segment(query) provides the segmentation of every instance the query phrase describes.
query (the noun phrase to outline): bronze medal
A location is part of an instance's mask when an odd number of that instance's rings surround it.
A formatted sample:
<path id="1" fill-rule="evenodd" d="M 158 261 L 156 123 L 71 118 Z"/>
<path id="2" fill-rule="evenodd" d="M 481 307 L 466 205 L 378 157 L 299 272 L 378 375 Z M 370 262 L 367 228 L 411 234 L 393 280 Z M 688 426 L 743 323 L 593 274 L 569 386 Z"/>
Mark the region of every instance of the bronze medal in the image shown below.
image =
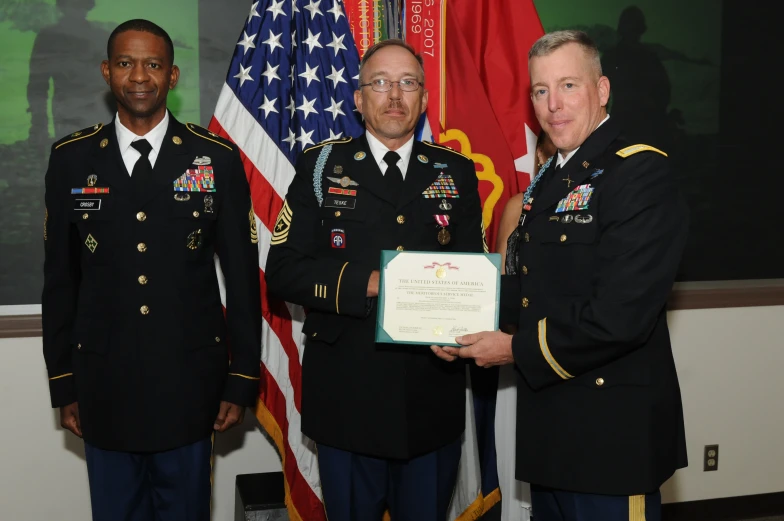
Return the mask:
<path id="1" fill-rule="evenodd" d="M 443 246 L 448 244 L 449 243 L 451 239 L 451 235 L 447 229 L 443 228 L 441 228 L 438 233 L 438 236 L 437 236 L 439 244 Z"/>

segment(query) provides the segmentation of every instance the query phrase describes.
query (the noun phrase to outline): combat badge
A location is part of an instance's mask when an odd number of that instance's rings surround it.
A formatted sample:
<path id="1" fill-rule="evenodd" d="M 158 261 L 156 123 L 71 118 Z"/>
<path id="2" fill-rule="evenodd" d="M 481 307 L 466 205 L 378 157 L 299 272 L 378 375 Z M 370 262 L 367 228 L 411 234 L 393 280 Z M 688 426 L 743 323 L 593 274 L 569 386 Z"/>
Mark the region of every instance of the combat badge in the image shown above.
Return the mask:
<path id="1" fill-rule="evenodd" d="M 193 164 L 199 166 L 206 166 L 211 164 L 211 158 L 208 156 L 198 156 L 194 159 Z"/>
<path id="2" fill-rule="evenodd" d="M 281 244 L 286 242 L 292 220 L 293 214 L 288 204 L 287 200 L 285 200 L 284 204 L 277 217 L 272 237 L 270 244 L 274 246 L 275 245 Z"/>

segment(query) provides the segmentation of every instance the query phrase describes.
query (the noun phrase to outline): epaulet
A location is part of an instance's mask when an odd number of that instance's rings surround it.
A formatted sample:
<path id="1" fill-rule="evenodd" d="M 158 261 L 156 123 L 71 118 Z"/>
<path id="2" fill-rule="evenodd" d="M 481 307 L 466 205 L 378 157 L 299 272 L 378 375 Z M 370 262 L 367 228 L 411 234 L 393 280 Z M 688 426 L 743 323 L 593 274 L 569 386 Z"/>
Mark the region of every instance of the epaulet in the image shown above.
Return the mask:
<path id="1" fill-rule="evenodd" d="M 446 150 L 470 160 L 472 159 L 461 153 L 446 145 L 438 143 L 426 141 L 422 141 L 423 144 L 436 148 Z"/>
<path id="2" fill-rule="evenodd" d="M 668 157 L 666 153 L 658 149 L 648 145 L 642 144 L 636 144 L 624 148 L 616 152 L 616 156 L 617 155 L 623 158 L 626 158 L 637 153 L 645 151 L 650 151 L 658 153 L 666 157 Z"/>
<path id="3" fill-rule="evenodd" d="M 54 148 L 57 149 L 67 144 L 87 138 L 96 134 L 100 131 L 103 126 L 102 122 L 96 124 L 81 130 L 74 132 L 68 136 L 61 139 L 54 144 Z"/>
<path id="4" fill-rule="evenodd" d="M 302 152 L 305 153 L 317 149 L 329 144 L 342 144 L 349 143 L 354 138 L 350 137 L 344 137 L 346 138 L 341 138 L 329 140 L 322 141 L 318 143 L 313 146 L 306 149 Z"/>
<path id="5" fill-rule="evenodd" d="M 230 150 L 233 150 L 232 143 L 228 140 L 221 137 L 207 129 L 193 123 L 187 123 L 186 128 L 194 134 L 203 139 L 213 142 Z"/>

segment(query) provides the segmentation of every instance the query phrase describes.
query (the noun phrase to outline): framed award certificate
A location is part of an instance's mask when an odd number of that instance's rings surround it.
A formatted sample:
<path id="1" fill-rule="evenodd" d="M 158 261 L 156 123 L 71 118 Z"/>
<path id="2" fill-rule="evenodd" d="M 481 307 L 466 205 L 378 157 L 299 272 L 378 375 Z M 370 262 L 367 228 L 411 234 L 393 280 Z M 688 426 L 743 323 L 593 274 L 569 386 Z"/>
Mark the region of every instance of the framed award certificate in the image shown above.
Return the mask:
<path id="1" fill-rule="evenodd" d="M 376 342 L 409 344 L 442 345 L 458 346 L 454 337 L 482 331 L 493 331 L 498 328 L 501 258 L 499 254 L 470 253 L 411 252 L 389 251 L 381 251 L 381 259 L 376 336 Z"/>

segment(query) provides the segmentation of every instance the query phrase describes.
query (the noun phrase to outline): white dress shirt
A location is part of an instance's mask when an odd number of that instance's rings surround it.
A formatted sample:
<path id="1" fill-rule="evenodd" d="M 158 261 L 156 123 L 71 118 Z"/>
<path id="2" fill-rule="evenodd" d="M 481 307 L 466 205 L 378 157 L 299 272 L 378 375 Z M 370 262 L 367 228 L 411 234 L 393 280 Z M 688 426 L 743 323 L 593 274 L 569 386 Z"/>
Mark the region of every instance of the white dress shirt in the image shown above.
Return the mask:
<path id="1" fill-rule="evenodd" d="M 143 136 L 138 136 L 124 126 L 120 123 L 119 113 L 115 118 L 115 125 L 117 138 L 120 152 L 128 173 L 130 177 L 136 161 L 141 157 L 141 153 L 131 146 L 132 142 L 143 139 L 147 140 L 152 148 L 148 156 L 151 164 L 154 167 L 168 127 L 169 117 L 167 110 L 164 117 L 153 129 Z"/>
<path id="2" fill-rule="evenodd" d="M 369 132 L 365 131 L 371 153 L 381 171 L 384 175 L 388 166 L 383 160 L 384 157 L 390 150 L 374 136 Z M 400 155 L 400 159 L 397 163 L 404 180 L 406 175 L 408 165 L 413 148 L 414 135 L 405 144 L 395 151 Z"/>

